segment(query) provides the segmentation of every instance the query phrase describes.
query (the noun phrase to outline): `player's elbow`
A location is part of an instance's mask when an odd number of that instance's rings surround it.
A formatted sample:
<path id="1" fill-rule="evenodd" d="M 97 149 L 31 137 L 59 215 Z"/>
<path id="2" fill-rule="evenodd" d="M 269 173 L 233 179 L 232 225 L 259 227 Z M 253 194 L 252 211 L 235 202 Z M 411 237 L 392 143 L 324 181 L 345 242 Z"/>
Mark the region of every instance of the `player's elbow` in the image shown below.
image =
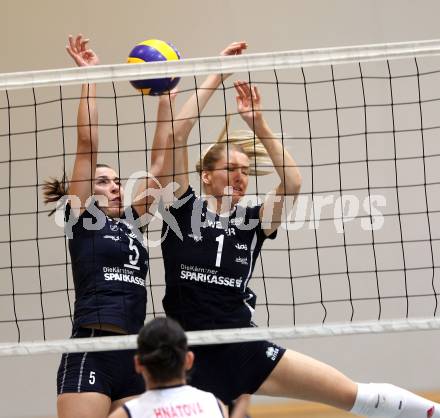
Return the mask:
<path id="1" fill-rule="evenodd" d="M 299 172 L 290 178 L 286 179 L 286 180 L 283 185 L 284 187 L 284 194 L 287 195 L 295 196 L 299 194 L 301 189 L 302 183 L 302 177 L 300 173 Z"/>
<path id="2" fill-rule="evenodd" d="M 166 168 L 164 163 L 165 159 L 162 157 L 160 157 L 151 164 L 149 171 L 149 177 L 154 180 L 156 184 L 162 187 L 166 187 L 172 177 Z"/>

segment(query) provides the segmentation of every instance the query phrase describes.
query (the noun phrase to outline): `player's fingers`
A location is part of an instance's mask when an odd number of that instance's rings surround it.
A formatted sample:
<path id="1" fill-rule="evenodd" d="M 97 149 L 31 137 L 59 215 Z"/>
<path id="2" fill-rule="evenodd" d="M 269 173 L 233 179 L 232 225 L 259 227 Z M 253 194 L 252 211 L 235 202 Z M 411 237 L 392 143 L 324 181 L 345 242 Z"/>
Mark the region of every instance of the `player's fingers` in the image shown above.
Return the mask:
<path id="1" fill-rule="evenodd" d="M 83 36 L 82 34 L 78 34 L 77 39 L 76 37 L 75 43 L 76 51 L 79 52 L 81 51 L 81 43 Z"/>
<path id="2" fill-rule="evenodd" d="M 242 52 L 246 47 L 243 43 L 239 42 L 241 43 L 236 43 L 236 44 L 232 46 L 232 54 L 238 55 L 243 53 Z"/>
<path id="3" fill-rule="evenodd" d="M 235 54 L 241 54 L 244 49 L 247 49 L 247 43 L 244 41 L 240 41 L 236 42 L 233 42 L 231 45 L 235 52 Z"/>
<path id="4" fill-rule="evenodd" d="M 89 41 L 89 39 L 82 39 L 81 42 L 81 48 L 82 50 L 86 50 L 87 48 L 87 44 Z"/>
<path id="5" fill-rule="evenodd" d="M 73 52 L 75 48 L 75 43 L 74 39 L 72 35 L 69 35 L 68 39 L 70 51 Z"/>
<path id="6" fill-rule="evenodd" d="M 237 80 L 233 83 L 238 86 L 242 86 L 246 84 L 246 82 L 242 80 Z"/>
<path id="7" fill-rule="evenodd" d="M 237 95 L 236 98 L 236 102 L 238 111 L 240 112 L 240 110 L 243 104 L 243 98 L 239 95 Z"/>
<path id="8" fill-rule="evenodd" d="M 261 97 L 258 89 L 257 86 L 252 86 L 252 97 L 254 101 L 258 102 L 260 100 L 260 96 Z"/>
<path id="9" fill-rule="evenodd" d="M 66 45 L 66 49 L 69 55 L 73 58 L 74 58 L 74 54 L 70 46 L 71 45 Z"/>
<path id="10" fill-rule="evenodd" d="M 245 41 L 235 41 L 230 44 L 230 45 L 235 47 L 246 48 L 247 46 L 247 42 Z"/>
<path id="11" fill-rule="evenodd" d="M 240 84 L 241 90 L 243 91 L 243 95 L 247 97 L 250 97 L 251 93 L 250 87 L 248 82 L 245 81 L 241 81 Z"/>
<path id="12" fill-rule="evenodd" d="M 179 91 L 178 87 L 173 88 L 170 92 L 169 92 L 172 99 L 175 99 Z"/>
<path id="13" fill-rule="evenodd" d="M 252 92 L 251 87 L 248 82 L 244 82 L 243 87 L 243 89 L 245 93 L 248 100 L 251 100 Z"/>
<path id="14" fill-rule="evenodd" d="M 235 81 L 234 84 L 234 86 L 236 90 L 240 97 L 244 97 L 245 95 L 245 93 L 242 86 L 243 86 L 243 82 L 241 81 Z"/>
<path id="15" fill-rule="evenodd" d="M 93 51 L 94 50 L 88 49 L 87 48 L 84 52 L 89 58 L 93 58 L 95 55 Z"/>
<path id="16" fill-rule="evenodd" d="M 242 48 L 242 41 L 238 42 L 234 42 L 228 45 L 221 53 L 221 55 L 234 55 L 238 53 Z"/>

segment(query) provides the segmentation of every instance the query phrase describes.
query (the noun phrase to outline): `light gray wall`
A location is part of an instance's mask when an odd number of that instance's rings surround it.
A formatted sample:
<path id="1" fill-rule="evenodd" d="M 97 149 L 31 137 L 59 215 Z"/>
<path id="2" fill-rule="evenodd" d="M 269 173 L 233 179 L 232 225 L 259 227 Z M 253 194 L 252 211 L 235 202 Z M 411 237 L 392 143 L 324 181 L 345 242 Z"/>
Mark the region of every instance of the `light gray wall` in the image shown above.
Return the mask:
<path id="1" fill-rule="evenodd" d="M 109 0 L 94 0 L 74 2 L 43 0 L 37 2 L 20 0 L 3 0 L 0 5 L 0 33 L 3 45 L 0 72 L 26 71 L 72 66 L 71 62 L 64 50 L 67 34 L 80 31 L 92 39 L 92 46 L 99 52 L 102 64 L 124 62 L 129 51 L 136 42 L 149 38 L 157 38 L 171 41 L 176 45 L 184 57 L 213 56 L 232 40 L 246 39 L 249 44 L 249 52 L 258 52 L 440 38 L 438 20 L 440 5 L 435 1 L 339 1 L 283 0 L 267 3 L 246 0 L 238 2 L 228 1 L 219 2 L 192 0 L 181 2 L 162 1 L 157 3 L 135 0 L 124 2 Z M 388 381 L 415 390 L 435 390 L 440 388 L 440 381 L 437 373 L 439 332 L 418 332 L 398 335 L 376 335 L 282 342 L 286 345 L 332 364 L 359 381 Z M 34 417 L 55 414 L 55 378 L 59 356 L 46 355 L 15 358 L 0 358 L 0 417 Z M 28 339 L 39 338 L 41 330 L 26 329 Z M 221 126 L 220 122 L 205 129 L 214 137 Z M 63 323 L 55 328 L 53 337 L 58 337 Z M 72 124 L 75 118 L 74 102 L 70 114 Z M 74 139 L 74 132 L 67 132 L 67 141 Z M 0 290 L 8 278 L 1 275 Z M 256 317 L 264 324 L 264 311 Z M 336 312 L 334 319 L 343 318 L 343 312 Z M 0 130 L 5 131 L 5 121 L 2 116 Z M 17 281 L 26 286 L 25 278 L 18 277 Z M 5 331 L 0 341 L 9 341 Z M 42 116 L 42 120 L 51 119 L 49 114 Z M 301 321 L 309 322 L 305 313 Z M 396 314 L 391 306 L 389 316 Z M 215 101 L 211 108 L 214 112 L 217 107 Z M 309 179 L 305 179 L 306 187 L 310 187 Z M 49 223 L 44 223 L 48 230 L 52 230 Z M 54 250 L 42 248 L 48 254 Z M 48 167 L 48 174 L 53 174 L 52 168 Z M 65 337 L 70 332 L 66 326 Z M 50 136 L 47 148 L 51 147 Z"/>

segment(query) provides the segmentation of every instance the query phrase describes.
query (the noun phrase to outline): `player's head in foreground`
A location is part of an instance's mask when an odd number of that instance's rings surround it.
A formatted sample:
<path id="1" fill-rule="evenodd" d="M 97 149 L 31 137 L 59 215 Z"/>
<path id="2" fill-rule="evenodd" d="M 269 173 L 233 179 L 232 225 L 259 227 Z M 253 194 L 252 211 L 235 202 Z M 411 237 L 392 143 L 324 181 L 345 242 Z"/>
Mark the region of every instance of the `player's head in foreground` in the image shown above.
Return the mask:
<path id="1" fill-rule="evenodd" d="M 137 353 L 135 357 L 135 366 L 138 373 L 142 374 L 146 382 L 147 387 L 151 389 L 158 387 L 177 385 L 186 383 L 186 373 L 193 365 L 194 356 L 192 352 L 188 350 L 187 338 L 181 326 L 175 321 L 169 318 L 162 317 L 154 319 L 148 323 L 140 330 L 137 341 L 138 346 Z"/>

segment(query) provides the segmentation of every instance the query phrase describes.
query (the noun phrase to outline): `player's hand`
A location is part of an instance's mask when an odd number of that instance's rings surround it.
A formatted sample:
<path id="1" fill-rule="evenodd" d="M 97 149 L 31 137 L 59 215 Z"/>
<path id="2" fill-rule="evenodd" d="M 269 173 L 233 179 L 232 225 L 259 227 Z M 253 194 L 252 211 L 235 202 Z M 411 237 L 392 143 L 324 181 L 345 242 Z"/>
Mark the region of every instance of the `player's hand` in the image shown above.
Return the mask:
<path id="1" fill-rule="evenodd" d="M 169 105 L 174 106 L 177 95 L 179 91 L 177 87 L 175 87 L 170 91 L 166 91 L 159 95 L 159 102 L 164 104 L 168 104 Z"/>
<path id="2" fill-rule="evenodd" d="M 220 55 L 223 56 L 228 56 L 241 55 L 245 49 L 247 49 L 248 44 L 244 41 L 239 41 L 237 42 L 233 42 L 229 45 L 223 50 L 221 51 Z M 229 72 L 228 74 L 223 74 L 222 76 L 223 81 L 231 75 Z"/>
<path id="3" fill-rule="evenodd" d="M 179 91 L 178 87 L 176 87 L 171 90 L 171 91 L 165 93 L 167 96 L 169 93 L 169 99 L 174 103 L 176 99 L 177 95 Z"/>
<path id="4" fill-rule="evenodd" d="M 227 46 L 220 54 L 221 56 L 236 55 L 241 55 L 244 50 L 247 49 L 248 44 L 244 41 L 237 41 L 239 42 L 234 42 Z"/>
<path id="5" fill-rule="evenodd" d="M 253 131 L 255 128 L 255 124 L 261 122 L 262 118 L 261 105 L 261 96 L 257 87 L 253 85 L 251 87 L 248 82 L 244 81 L 235 81 L 234 84 L 237 94 L 236 99 L 237 105 L 237 109 L 243 119 Z"/>
<path id="6" fill-rule="evenodd" d="M 99 64 L 99 59 L 95 52 L 91 49 L 87 47 L 89 39 L 84 38 L 82 34 L 78 34 L 75 39 L 72 35 L 69 35 L 68 40 L 68 45 L 66 45 L 66 49 L 68 53 L 72 58 L 78 66 L 91 66 Z"/>

